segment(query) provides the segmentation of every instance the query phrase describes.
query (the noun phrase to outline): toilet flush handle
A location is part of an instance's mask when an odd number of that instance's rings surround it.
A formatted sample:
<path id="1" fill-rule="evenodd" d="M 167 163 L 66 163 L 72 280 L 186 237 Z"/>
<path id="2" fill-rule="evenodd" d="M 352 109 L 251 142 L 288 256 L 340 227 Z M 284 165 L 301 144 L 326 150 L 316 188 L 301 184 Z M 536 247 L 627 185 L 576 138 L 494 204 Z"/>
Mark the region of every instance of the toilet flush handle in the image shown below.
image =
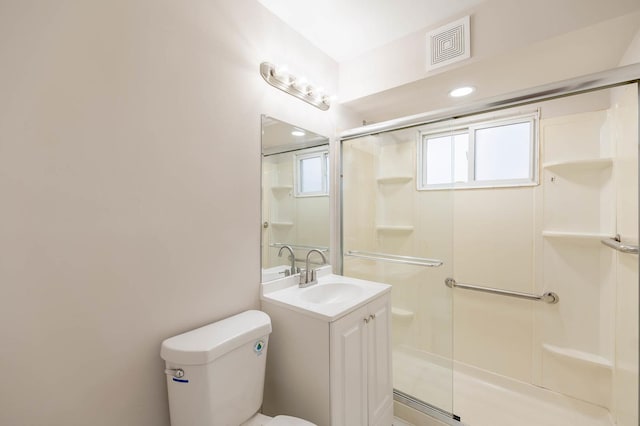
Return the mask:
<path id="1" fill-rule="evenodd" d="M 176 378 L 180 378 L 184 377 L 184 370 L 182 369 L 165 369 L 165 371 L 164 371 L 166 375 L 172 376 Z"/>

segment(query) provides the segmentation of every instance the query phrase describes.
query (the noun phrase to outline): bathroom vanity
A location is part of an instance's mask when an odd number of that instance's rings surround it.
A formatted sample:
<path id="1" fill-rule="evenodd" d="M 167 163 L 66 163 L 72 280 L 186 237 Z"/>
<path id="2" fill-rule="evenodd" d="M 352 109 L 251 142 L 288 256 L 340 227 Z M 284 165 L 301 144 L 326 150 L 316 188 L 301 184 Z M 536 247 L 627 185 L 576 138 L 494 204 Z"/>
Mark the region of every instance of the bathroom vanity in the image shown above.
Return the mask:
<path id="1" fill-rule="evenodd" d="M 284 414 L 305 418 L 321 426 L 391 425 L 393 405 L 390 332 L 391 328 L 390 285 L 329 274 L 329 268 L 319 271 L 318 284 L 305 288 L 298 288 L 296 276 L 262 284 L 262 310 L 271 316 L 273 328 L 269 343 L 263 410 L 265 414 L 273 413 Z"/>

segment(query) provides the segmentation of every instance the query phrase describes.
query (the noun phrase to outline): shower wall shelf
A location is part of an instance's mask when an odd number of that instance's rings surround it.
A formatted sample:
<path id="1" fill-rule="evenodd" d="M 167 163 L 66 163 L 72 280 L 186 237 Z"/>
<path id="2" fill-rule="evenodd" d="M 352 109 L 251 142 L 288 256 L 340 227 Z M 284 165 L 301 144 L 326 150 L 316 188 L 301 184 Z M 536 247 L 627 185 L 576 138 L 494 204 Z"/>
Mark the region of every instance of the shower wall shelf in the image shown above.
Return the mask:
<path id="1" fill-rule="evenodd" d="M 601 233 L 583 232 L 575 232 L 553 231 L 543 231 L 542 236 L 546 238 L 569 239 L 594 241 L 597 242 L 604 238 L 611 238 L 610 234 Z"/>
<path id="2" fill-rule="evenodd" d="M 293 185 L 278 185 L 276 186 L 272 186 L 271 188 L 274 192 L 277 191 L 286 191 L 291 190 L 293 189 Z"/>
<path id="3" fill-rule="evenodd" d="M 378 232 L 395 233 L 412 233 L 414 230 L 414 226 L 404 226 L 384 225 L 379 225 L 375 227 Z"/>
<path id="4" fill-rule="evenodd" d="M 567 161 L 557 161 L 545 163 L 542 167 L 548 170 L 556 172 L 567 171 L 576 171 L 599 170 L 612 167 L 613 163 L 613 158 L 596 158 L 594 159 L 590 159 Z"/>
<path id="5" fill-rule="evenodd" d="M 392 315 L 393 318 L 405 320 L 411 320 L 415 317 L 415 313 L 412 311 L 405 309 L 396 307 L 392 307 L 391 311 Z"/>
<path id="6" fill-rule="evenodd" d="M 613 362 L 602 356 L 574 349 L 560 347 L 548 344 L 542 344 L 543 348 L 549 353 L 562 358 L 580 361 L 588 364 L 607 369 L 613 369 Z"/>
<path id="7" fill-rule="evenodd" d="M 546 160 L 542 163 L 541 204 L 537 219 L 542 243 L 536 263 L 542 273 L 536 279 L 538 288 L 544 288 L 550 282 L 558 293 L 565 295 L 561 307 L 554 314 L 555 321 L 541 321 L 539 339 L 536 343 L 540 385 L 552 391 L 597 405 L 605 406 L 610 396 L 601 390 L 612 388 L 612 355 L 616 348 L 608 338 L 609 325 L 615 322 L 615 297 L 604 296 L 615 284 L 615 257 L 600 242 L 615 235 L 616 223 L 616 162 L 612 155 L 616 150 L 610 115 L 607 109 L 542 119 L 540 123 L 541 147 Z M 574 312 L 599 312 L 577 319 Z M 584 331 L 591 330 L 587 336 Z"/>
<path id="8" fill-rule="evenodd" d="M 384 177 L 379 177 L 375 180 L 380 184 L 402 184 L 407 183 L 413 180 L 413 176 L 388 176 Z"/>

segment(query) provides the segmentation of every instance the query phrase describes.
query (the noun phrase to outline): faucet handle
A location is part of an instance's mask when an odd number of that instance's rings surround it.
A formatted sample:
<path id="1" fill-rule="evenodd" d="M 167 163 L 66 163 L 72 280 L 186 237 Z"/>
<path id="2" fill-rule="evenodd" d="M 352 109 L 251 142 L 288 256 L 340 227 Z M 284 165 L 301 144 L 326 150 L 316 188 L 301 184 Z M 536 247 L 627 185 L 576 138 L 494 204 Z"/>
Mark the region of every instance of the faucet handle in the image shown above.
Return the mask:
<path id="1" fill-rule="evenodd" d="M 316 271 L 313 269 L 302 269 L 300 275 L 299 283 L 299 287 L 304 288 L 312 285 L 317 283 L 316 275 Z"/>

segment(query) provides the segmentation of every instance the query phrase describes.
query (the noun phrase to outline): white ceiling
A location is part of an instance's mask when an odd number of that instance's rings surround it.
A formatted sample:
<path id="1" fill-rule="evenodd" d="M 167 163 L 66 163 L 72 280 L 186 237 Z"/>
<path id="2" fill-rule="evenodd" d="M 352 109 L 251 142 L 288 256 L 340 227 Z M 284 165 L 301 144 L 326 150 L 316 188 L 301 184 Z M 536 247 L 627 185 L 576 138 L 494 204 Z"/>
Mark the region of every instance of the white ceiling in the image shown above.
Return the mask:
<path id="1" fill-rule="evenodd" d="M 269 10 L 323 51 L 338 62 L 353 58 L 363 53 L 422 29 L 445 23 L 450 19 L 456 18 L 464 11 L 486 0 L 258 0 Z"/>
<path id="2" fill-rule="evenodd" d="M 340 63 L 338 94 L 342 103 L 359 121 L 374 122 L 446 108 L 465 103 L 616 67 L 636 34 L 640 38 L 640 0 L 460 0 L 257 0 L 313 44 Z M 433 71 L 425 70 L 424 33 L 466 15 L 472 15 L 472 55 L 470 59 Z M 449 90 L 460 85 L 473 85 L 477 91 L 467 98 L 453 99 L 447 95 Z"/>

